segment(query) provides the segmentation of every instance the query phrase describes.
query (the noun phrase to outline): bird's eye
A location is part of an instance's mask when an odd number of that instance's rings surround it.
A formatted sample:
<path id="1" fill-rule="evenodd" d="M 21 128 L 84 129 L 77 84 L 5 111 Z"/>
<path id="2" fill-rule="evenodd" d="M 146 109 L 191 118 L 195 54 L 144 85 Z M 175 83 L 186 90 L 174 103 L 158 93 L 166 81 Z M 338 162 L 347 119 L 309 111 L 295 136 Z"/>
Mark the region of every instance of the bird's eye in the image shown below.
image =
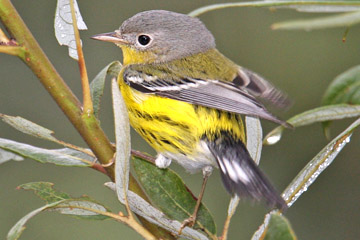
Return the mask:
<path id="1" fill-rule="evenodd" d="M 138 40 L 139 43 L 143 46 L 145 46 L 149 44 L 151 40 L 151 38 L 147 35 L 139 35 L 137 40 Z"/>

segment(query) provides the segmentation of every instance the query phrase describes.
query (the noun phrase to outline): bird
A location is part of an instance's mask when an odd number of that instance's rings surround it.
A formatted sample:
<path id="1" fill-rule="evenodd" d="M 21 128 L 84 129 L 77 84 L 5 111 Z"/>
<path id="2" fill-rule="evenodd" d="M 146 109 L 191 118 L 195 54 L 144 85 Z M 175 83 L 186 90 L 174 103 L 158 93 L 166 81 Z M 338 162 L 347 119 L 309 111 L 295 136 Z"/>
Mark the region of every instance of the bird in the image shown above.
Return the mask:
<path id="1" fill-rule="evenodd" d="M 223 55 L 216 47 L 214 36 L 199 19 L 188 15 L 164 10 L 151 10 L 138 13 L 123 22 L 117 31 L 93 35 L 93 39 L 114 43 L 121 48 L 123 56 L 123 67 L 118 76 L 118 84 L 128 110 L 130 124 L 157 152 L 155 163 L 159 168 L 167 168 L 173 160 L 192 173 L 203 171 L 203 184 L 193 214 L 183 222 L 182 227 L 194 225 L 198 209 L 203 196 L 207 180 L 214 168 L 218 168 L 225 188 L 230 194 L 265 202 L 269 207 L 286 210 L 287 204 L 253 160 L 246 147 L 246 139 L 243 121 L 241 115 L 265 119 L 287 127 L 292 127 L 288 123 L 277 118 L 266 109 L 262 102 L 264 100 L 282 108 L 288 104 L 288 97 L 257 73 L 238 65 Z"/>

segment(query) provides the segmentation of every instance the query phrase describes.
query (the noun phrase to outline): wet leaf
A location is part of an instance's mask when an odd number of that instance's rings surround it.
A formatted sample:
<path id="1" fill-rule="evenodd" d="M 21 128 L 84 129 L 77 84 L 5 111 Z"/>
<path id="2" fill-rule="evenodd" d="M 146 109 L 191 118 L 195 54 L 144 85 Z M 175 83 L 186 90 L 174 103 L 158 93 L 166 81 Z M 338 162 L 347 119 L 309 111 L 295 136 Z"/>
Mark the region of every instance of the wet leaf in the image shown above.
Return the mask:
<path id="1" fill-rule="evenodd" d="M 335 138 L 320 151 L 300 172 L 284 191 L 282 195 L 289 207 L 302 195 L 325 169 L 332 163 L 335 158 L 341 151 L 346 144 L 350 142 L 350 139 L 354 130 L 360 125 L 360 118 L 353 123 L 345 130 Z"/>
<path id="2" fill-rule="evenodd" d="M 360 116 L 360 105 L 338 104 L 334 105 L 325 106 L 306 111 L 295 116 L 286 121 L 295 127 L 305 126 L 316 122 L 320 122 L 332 120 L 336 120 Z M 278 126 L 266 135 L 263 141 L 264 145 L 271 145 L 277 143 L 281 138 L 282 134 L 285 129 L 283 126 Z"/>

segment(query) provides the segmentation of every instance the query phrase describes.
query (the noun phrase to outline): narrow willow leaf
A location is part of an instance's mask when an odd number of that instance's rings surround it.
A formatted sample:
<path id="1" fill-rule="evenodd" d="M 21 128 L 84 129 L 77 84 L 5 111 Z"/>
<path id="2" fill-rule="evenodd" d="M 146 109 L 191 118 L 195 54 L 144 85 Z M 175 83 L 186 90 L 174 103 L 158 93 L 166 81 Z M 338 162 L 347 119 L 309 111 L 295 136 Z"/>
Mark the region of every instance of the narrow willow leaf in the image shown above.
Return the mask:
<path id="1" fill-rule="evenodd" d="M 53 136 L 54 132 L 53 131 L 39 125 L 21 117 L 17 116 L 16 117 L 3 114 L 0 113 L 0 118 L 11 126 L 20 131 L 26 134 L 49 141 L 51 141 L 69 148 L 76 149 L 76 151 L 81 151 L 89 153 L 87 154 L 85 155 L 92 154 L 92 153 L 90 149 L 86 149 L 67 143 L 63 141 L 59 140 Z"/>
<path id="2" fill-rule="evenodd" d="M 238 196 L 236 195 L 234 195 L 231 199 L 229 204 L 227 214 L 229 219 L 230 218 L 234 215 L 234 214 L 238 205 L 238 204 L 240 200 Z"/>
<path id="3" fill-rule="evenodd" d="M 21 117 L 17 116 L 16 117 L 3 114 L 0 114 L 0 118 L 6 123 L 18 130 L 26 134 L 28 134 L 35 137 L 41 138 L 47 140 L 56 142 L 58 140 L 54 137 L 53 136 L 54 132 L 37 124 L 30 121 Z"/>
<path id="4" fill-rule="evenodd" d="M 337 76 L 329 86 L 326 91 L 323 97 L 322 105 L 329 105 L 342 103 L 346 103 L 355 105 L 356 104 L 360 105 L 360 65 L 352 68 Z"/>
<path id="5" fill-rule="evenodd" d="M 25 229 L 26 228 L 25 225 L 30 219 L 40 213 L 61 203 L 61 201 L 57 202 L 54 202 L 50 204 L 48 204 L 29 213 L 22 218 L 12 227 L 8 233 L 7 238 L 7 240 L 18 240 L 22 233 Z"/>
<path id="6" fill-rule="evenodd" d="M 66 193 L 55 190 L 53 187 L 54 184 L 49 182 L 31 182 L 19 186 L 18 189 L 31 190 L 40 198 L 48 204 L 56 202 L 62 202 L 55 207 L 51 209 L 62 214 L 71 215 L 82 218 L 96 220 L 102 220 L 108 218 L 108 217 L 100 214 L 99 212 L 106 212 L 109 210 L 107 208 L 98 203 L 94 200 L 90 198 L 85 196 L 78 198 L 74 198 Z"/>
<path id="7" fill-rule="evenodd" d="M 333 105 L 325 106 L 306 111 L 291 118 L 287 122 L 295 127 L 305 126 L 316 122 L 320 122 L 332 120 L 337 120 L 347 118 L 356 117 L 360 116 L 360 105 L 337 104 Z M 271 145 L 277 143 L 281 139 L 282 133 L 285 129 L 283 126 L 279 126 L 270 132 L 269 132 L 264 139 L 263 143 L 267 145 Z"/>
<path id="8" fill-rule="evenodd" d="M 58 150 L 56 149 L 52 150 L 41 148 L 35 147 L 30 145 L 9 140 L 0 138 L 0 148 L 13 152 L 23 157 L 32 159 L 38 161 L 42 163 L 51 163 L 62 166 L 78 166 L 80 167 L 91 166 L 91 161 L 87 160 L 90 156 L 85 159 L 77 157 L 78 152 L 73 157 L 71 154 L 72 151 L 70 151 L 66 154 L 63 149 Z"/>
<path id="9" fill-rule="evenodd" d="M 272 211 L 274 212 L 268 213 L 265 217 L 264 223 L 260 226 L 260 228 L 255 233 L 252 238 L 252 240 L 257 240 L 261 239 L 268 240 L 295 240 L 297 239 L 293 231 L 289 222 L 286 218 L 276 211 Z"/>
<path id="10" fill-rule="evenodd" d="M 124 199 L 126 203 L 126 201 L 128 188 L 129 174 L 130 167 L 129 164 L 131 148 L 130 131 L 130 125 L 126 106 L 119 89 L 116 79 L 114 78 L 112 81 L 112 89 L 113 105 L 115 128 L 116 146 L 115 169 L 115 181 L 116 185 L 117 193 L 119 200 Z"/>
<path id="11" fill-rule="evenodd" d="M 262 140 L 263 136 L 261 124 L 260 120 L 257 118 L 246 116 L 245 118 L 246 126 L 247 146 L 248 152 L 249 150 L 250 155 L 257 164 L 259 164 L 261 156 L 262 146 Z"/>
<path id="12" fill-rule="evenodd" d="M 96 162 L 96 158 L 87 154 L 83 152 L 68 148 L 62 148 L 60 149 L 53 149 L 57 152 L 64 155 L 70 155 L 70 156 L 85 160 L 92 163 Z M 92 151 L 89 149 L 84 149 L 87 150 Z"/>
<path id="13" fill-rule="evenodd" d="M 8 161 L 12 160 L 17 161 L 21 161 L 25 159 L 19 155 L 16 154 L 12 152 L 7 151 L 1 148 L 0 149 L 0 164 L 1 164 Z"/>
<path id="14" fill-rule="evenodd" d="M 188 15 L 196 17 L 207 12 L 226 8 L 241 7 L 267 7 L 286 8 L 290 8 L 298 10 L 296 11 L 309 12 L 350 12 L 360 10 L 360 2 L 351 0 L 337 1 L 332 1 L 317 0 L 319 1 L 306 0 L 310 3 L 306 3 L 306 1 L 297 1 L 269 0 L 264 1 L 240 2 L 231 3 L 227 3 L 213 4 L 201 7 L 192 11 Z"/>
<path id="15" fill-rule="evenodd" d="M 52 210 L 56 211 L 62 214 L 69 215 L 71 215 L 75 217 L 83 219 L 96 220 L 101 220 L 108 219 L 109 217 L 103 214 L 110 211 L 106 208 L 106 207 L 90 199 L 81 198 L 79 199 L 70 199 L 60 203 L 60 204 L 53 208 Z"/>
<path id="16" fill-rule="evenodd" d="M 317 29 L 321 29 L 339 27 L 349 27 L 356 24 L 360 23 L 360 11 L 356 11 L 358 12 L 354 12 L 336 15 L 316 18 L 303 20 L 295 20 L 282 22 L 273 24 L 270 28 L 277 30 L 305 30 L 307 31 Z"/>
<path id="17" fill-rule="evenodd" d="M 138 215 L 141 216 L 150 222 L 173 233 L 174 235 L 178 235 L 178 232 L 182 224 L 178 221 L 170 219 L 163 213 L 149 204 L 149 203 L 135 193 L 129 190 L 128 193 L 128 199 L 131 210 Z M 180 237 L 187 239 L 196 240 L 209 240 L 206 236 L 199 232 L 189 227 L 185 227 L 181 233 Z M 116 190 L 115 183 L 111 182 L 104 184 L 115 192 Z"/>
<path id="18" fill-rule="evenodd" d="M 74 59 L 78 60 L 78 56 L 76 46 L 74 31 L 72 23 L 72 18 L 70 4 L 70 0 L 58 0 L 56 10 L 54 23 L 55 35 L 60 45 L 64 45 L 68 46 L 69 56 Z M 74 0 L 74 5 L 77 24 L 79 30 L 87 30 L 87 26 L 83 20 L 76 0 Z"/>
<path id="19" fill-rule="evenodd" d="M 185 185 L 181 178 L 174 172 L 170 169 L 161 169 L 150 163 L 144 160 L 134 157 L 132 162 L 138 179 L 141 185 L 153 203 L 170 218 L 175 220 L 182 221 L 190 217 L 196 204 L 196 200 Z M 195 229 L 204 229 L 205 233 L 216 235 L 216 227 L 213 219 L 207 208 L 202 203 L 201 205 L 196 220 Z"/>
<path id="20" fill-rule="evenodd" d="M 313 158 L 301 171 L 290 184 L 285 190 L 282 195 L 286 201 L 289 207 L 301 196 L 316 179 L 332 162 L 338 154 L 349 141 L 353 131 L 360 125 L 360 118 L 353 123 L 344 131 L 340 134 L 334 139 Z"/>
<path id="21" fill-rule="evenodd" d="M 330 105 L 344 103 L 352 104 L 352 105 L 356 104 L 359 109 L 360 107 L 360 64 L 359 66 L 355 66 L 336 77 L 328 87 L 323 97 L 322 105 Z M 330 131 L 329 127 L 332 121 L 324 121 L 322 124 L 325 134 L 328 139 L 330 138 Z"/>
<path id="22" fill-rule="evenodd" d="M 98 119 L 99 115 L 101 98 L 103 94 L 104 90 L 105 80 L 108 73 L 112 76 L 117 77 L 122 67 L 121 63 L 118 61 L 113 61 L 100 71 L 92 81 L 91 80 L 90 87 L 91 95 L 93 103 L 94 110 L 94 114 Z"/>

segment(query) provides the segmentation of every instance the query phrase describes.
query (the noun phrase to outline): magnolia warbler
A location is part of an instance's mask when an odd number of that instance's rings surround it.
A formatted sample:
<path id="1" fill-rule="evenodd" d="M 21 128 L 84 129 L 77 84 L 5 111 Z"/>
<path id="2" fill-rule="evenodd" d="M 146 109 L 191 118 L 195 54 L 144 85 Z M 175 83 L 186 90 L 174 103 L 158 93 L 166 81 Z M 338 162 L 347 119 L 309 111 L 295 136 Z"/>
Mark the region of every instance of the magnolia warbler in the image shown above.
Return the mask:
<path id="1" fill-rule="evenodd" d="M 237 65 L 220 53 L 215 47 L 214 37 L 200 20 L 183 14 L 161 10 L 153 10 L 139 13 L 128 19 L 114 32 L 95 35 L 93 39 L 114 43 L 122 49 L 124 65 L 118 77 L 118 83 L 128 110 L 131 125 L 158 153 L 155 163 L 159 168 L 167 168 L 173 159 L 190 172 L 203 171 L 204 181 L 198 204 L 200 203 L 207 179 L 214 167 L 219 168 L 224 186 L 229 193 L 258 200 L 264 199 L 269 206 L 284 210 L 288 207 L 285 202 L 251 158 L 245 146 L 245 133 L 240 114 L 258 117 L 288 126 L 286 122 L 280 120 L 267 111 L 263 105 L 255 98 L 261 98 L 279 106 L 286 104 L 287 97 L 257 74 Z M 196 219 L 197 205 L 193 215 L 186 224 L 192 225 Z"/>

